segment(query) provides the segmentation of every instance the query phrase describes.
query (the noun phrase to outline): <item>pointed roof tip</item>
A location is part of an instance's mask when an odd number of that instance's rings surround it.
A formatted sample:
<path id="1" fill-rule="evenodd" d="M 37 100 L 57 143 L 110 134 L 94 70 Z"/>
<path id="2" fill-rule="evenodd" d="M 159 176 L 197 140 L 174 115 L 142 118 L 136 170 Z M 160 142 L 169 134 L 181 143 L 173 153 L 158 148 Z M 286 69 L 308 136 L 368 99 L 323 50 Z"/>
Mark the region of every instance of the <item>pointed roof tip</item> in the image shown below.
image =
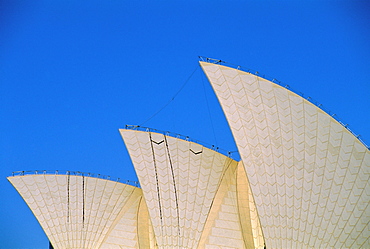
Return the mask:
<path id="1" fill-rule="evenodd" d="M 200 61 L 212 63 L 217 64 L 226 63 L 226 62 L 219 59 L 215 59 L 203 56 L 198 56 L 198 57 Z"/>

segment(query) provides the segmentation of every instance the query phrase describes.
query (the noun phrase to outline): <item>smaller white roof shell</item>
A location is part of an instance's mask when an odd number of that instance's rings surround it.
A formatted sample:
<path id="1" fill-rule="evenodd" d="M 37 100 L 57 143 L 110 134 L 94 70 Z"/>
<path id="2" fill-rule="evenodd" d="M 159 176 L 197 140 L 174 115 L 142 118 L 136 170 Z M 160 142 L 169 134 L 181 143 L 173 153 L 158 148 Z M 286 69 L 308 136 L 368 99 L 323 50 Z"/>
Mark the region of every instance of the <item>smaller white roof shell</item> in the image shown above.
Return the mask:
<path id="1" fill-rule="evenodd" d="M 263 248 L 264 243 L 256 209 L 243 166 L 242 171 L 238 172 L 238 162 L 214 150 L 205 147 L 199 144 L 160 133 L 148 131 L 122 129 L 120 131 L 130 155 L 143 191 L 143 195 L 148 207 L 149 213 L 156 239 L 159 248 L 226 248 Z M 239 180 L 240 188 L 235 187 Z"/>
<path id="2" fill-rule="evenodd" d="M 135 248 L 138 242 L 138 238 L 136 234 L 137 223 L 135 218 L 142 195 L 141 189 L 133 186 L 114 181 L 79 175 L 33 174 L 35 175 L 21 175 L 8 177 L 8 179 L 25 201 L 32 211 L 48 237 L 54 248 L 106 248 L 109 243 L 111 249 L 113 245 L 119 245 Z M 126 231 L 126 234 L 122 234 L 116 233 L 120 228 Z M 134 216 L 129 214 L 136 211 Z M 128 238 L 124 236 L 131 234 Z M 126 240 L 130 237 L 130 241 Z"/>

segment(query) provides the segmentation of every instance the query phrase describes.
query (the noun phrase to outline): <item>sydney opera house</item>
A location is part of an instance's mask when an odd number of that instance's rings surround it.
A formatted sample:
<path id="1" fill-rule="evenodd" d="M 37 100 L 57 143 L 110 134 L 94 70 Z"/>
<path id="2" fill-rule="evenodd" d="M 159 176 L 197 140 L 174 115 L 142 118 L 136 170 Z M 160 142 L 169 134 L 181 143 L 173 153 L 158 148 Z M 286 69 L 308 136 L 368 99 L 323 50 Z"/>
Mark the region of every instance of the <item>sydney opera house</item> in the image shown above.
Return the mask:
<path id="1" fill-rule="evenodd" d="M 275 82 L 252 73 L 226 66 L 220 61 L 205 58 L 200 64 L 216 94 L 230 126 L 241 159 L 237 161 L 213 148 L 199 144 L 185 137 L 138 126 L 127 126 L 120 131 L 132 161 L 139 180 L 138 185 L 78 172 L 21 172 L 8 178 L 28 205 L 45 232 L 53 248 L 219 248 L 370 248 L 370 149 L 341 123 L 314 104 Z"/>

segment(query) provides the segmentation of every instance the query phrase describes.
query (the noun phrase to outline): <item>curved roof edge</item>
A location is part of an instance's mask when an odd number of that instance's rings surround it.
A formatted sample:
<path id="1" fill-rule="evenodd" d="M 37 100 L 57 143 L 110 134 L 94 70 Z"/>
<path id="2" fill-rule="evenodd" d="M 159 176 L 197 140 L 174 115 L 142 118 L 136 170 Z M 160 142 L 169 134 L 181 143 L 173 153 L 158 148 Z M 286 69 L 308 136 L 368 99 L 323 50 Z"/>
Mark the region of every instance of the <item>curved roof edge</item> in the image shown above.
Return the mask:
<path id="1" fill-rule="evenodd" d="M 369 150 L 370 150 L 370 146 L 365 143 L 360 137 L 362 135 L 358 134 L 357 134 L 348 127 L 349 125 L 344 123 L 339 119 L 337 114 L 332 112 L 326 108 L 325 107 L 325 106 L 309 96 L 305 96 L 302 92 L 298 91 L 295 89 L 291 88 L 291 86 L 280 81 L 273 77 L 264 74 L 260 74 L 258 71 L 243 67 L 239 65 L 232 64 L 221 60 L 202 56 L 198 56 L 201 62 L 207 62 L 207 63 L 223 65 L 231 68 L 246 72 L 259 77 L 265 79 L 286 89 L 298 95 L 316 106 L 334 119 L 345 128 L 353 135 Z"/>
<path id="2" fill-rule="evenodd" d="M 112 177 L 108 175 L 104 175 L 100 174 L 85 172 L 76 171 L 56 170 L 29 170 L 27 171 L 14 171 L 10 177 L 20 176 L 31 175 L 65 175 L 82 176 L 101 179 L 110 181 L 117 182 L 133 186 L 134 187 L 139 187 L 140 189 L 140 185 L 139 181 L 125 180 L 120 178 Z"/>
<path id="3" fill-rule="evenodd" d="M 176 133 L 175 133 L 168 131 L 164 131 L 142 126 L 136 125 L 124 125 L 126 126 L 122 129 L 130 130 L 134 130 L 147 132 L 151 132 L 160 134 L 191 142 L 195 143 L 212 150 L 224 155 L 236 161 L 240 161 L 239 151 L 229 151 L 207 143 L 198 140 L 192 139 L 188 136 L 183 135 Z"/>

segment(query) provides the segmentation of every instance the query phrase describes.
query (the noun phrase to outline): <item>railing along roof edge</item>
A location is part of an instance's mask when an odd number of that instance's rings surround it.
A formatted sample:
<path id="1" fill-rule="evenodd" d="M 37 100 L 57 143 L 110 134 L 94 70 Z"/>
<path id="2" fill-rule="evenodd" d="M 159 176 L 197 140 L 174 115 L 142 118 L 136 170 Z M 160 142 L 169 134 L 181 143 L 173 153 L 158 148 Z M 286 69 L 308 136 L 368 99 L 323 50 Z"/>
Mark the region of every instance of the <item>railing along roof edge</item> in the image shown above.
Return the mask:
<path id="1" fill-rule="evenodd" d="M 125 180 L 120 178 L 114 177 L 108 176 L 110 175 L 105 175 L 93 173 L 76 171 L 60 170 L 28 170 L 26 171 L 14 171 L 11 176 L 15 176 L 36 175 L 63 175 L 82 176 L 96 178 L 100 179 L 113 181 L 121 183 L 130 185 L 136 187 L 140 187 L 140 185 L 139 181 Z"/>

